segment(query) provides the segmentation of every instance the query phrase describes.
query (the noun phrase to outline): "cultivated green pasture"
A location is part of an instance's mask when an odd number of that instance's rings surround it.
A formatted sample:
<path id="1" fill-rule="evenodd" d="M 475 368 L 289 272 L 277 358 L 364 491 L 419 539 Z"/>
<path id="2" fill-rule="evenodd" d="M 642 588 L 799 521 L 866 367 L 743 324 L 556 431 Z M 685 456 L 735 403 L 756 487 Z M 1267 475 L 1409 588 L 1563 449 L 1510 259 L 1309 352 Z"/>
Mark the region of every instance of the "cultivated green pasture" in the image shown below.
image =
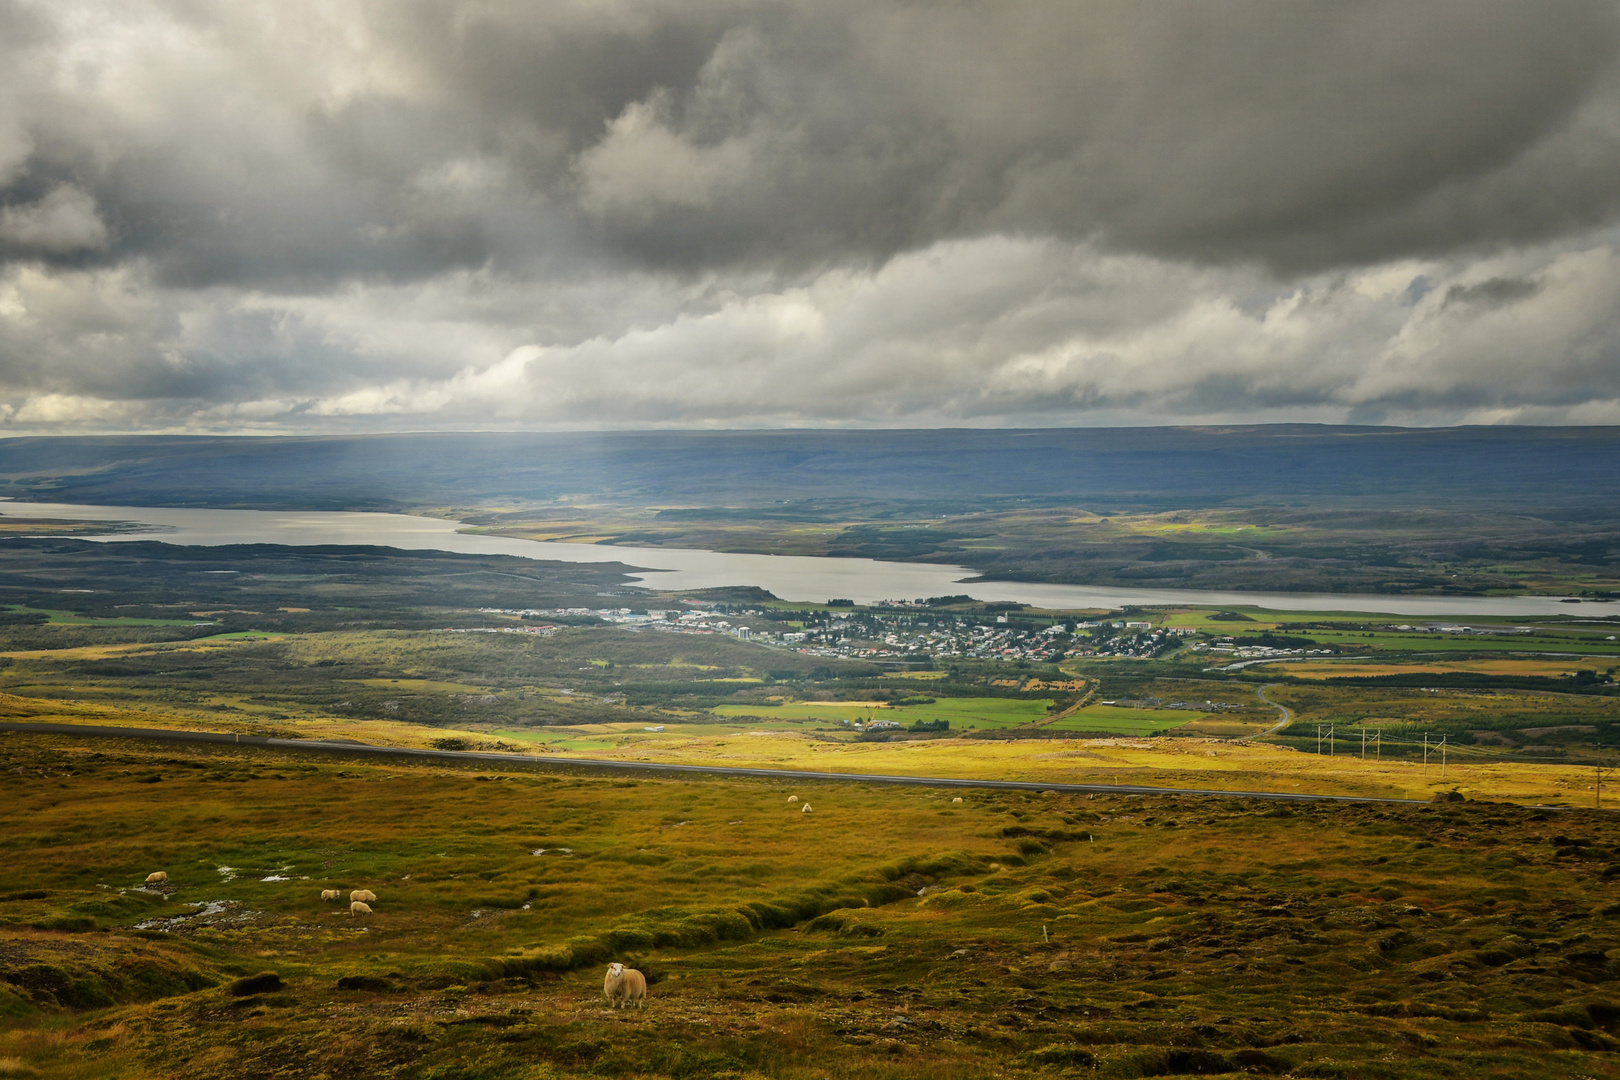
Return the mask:
<path id="1" fill-rule="evenodd" d="M 1130 735 L 1142 735 L 1173 729 L 1213 715 L 1192 710 L 1140 709 L 1100 705 L 1088 705 L 1046 725 L 1046 730 L 1086 732 L 1103 732 Z"/>
<path id="2" fill-rule="evenodd" d="M 1433 653 L 1556 653 L 1601 656 L 1620 656 L 1620 640 L 1609 640 L 1609 634 L 1558 629 L 1544 629 L 1535 634 L 1511 634 L 1489 635 L 1365 631 L 1301 630 L 1288 628 L 1277 632 L 1295 636 L 1309 637 L 1325 645 L 1336 645 L 1346 648 L 1362 647 L 1377 651 L 1419 655 Z"/>
<path id="3" fill-rule="evenodd" d="M 1044 720 L 1049 714 L 1050 699 L 986 698 L 940 698 L 933 703 L 868 709 L 853 706 L 808 702 L 773 705 L 720 706 L 712 711 L 718 716 L 794 720 L 813 720 L 842 725 L 842 721 L 863 722 L 869 718 L 892 719 L 907 727 L 916 721 L 931 722 L 943 719 L 949 721 L 952 730 L 980 729 L 1000 729 L 1024 726 Z"/>
<path id="4" fill-rule="evenodd" d="M 24 605 L 10 605 L 8 609 L 12 615 L 43 616 L 46 625 L 59 626 L 106 627 L 190 626 L 207 625 L 212 621 L 204 616 L 179 619 L 170 618 L 120 617 L 98 617 L 85 615 L 66 610 L 37 608 Z"/>

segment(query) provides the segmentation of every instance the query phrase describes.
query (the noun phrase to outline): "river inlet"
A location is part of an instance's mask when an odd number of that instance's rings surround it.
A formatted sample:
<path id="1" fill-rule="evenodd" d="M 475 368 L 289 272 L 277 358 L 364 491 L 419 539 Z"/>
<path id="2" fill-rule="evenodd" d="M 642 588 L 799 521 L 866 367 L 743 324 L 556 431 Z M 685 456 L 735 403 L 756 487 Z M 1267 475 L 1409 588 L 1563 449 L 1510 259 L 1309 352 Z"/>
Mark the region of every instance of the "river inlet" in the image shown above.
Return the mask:
<path id="1" fill-rule="evenodd" d="M 0 518 L 129 523 L 137 528 L 108 535 L 76 537 L 99 542 L 153 541 L 182 545 L 270 544 L 296 546 L 371 546 L 477 555 L 497 555 L 569 563 L 623 563 L 636 582 L 671 591 L 740 586 L 757 586 L 785 600 L 817 603 L 840 597 L 860 603 L 964 594 L 986 602 L 1012 602 L 1059 610 L 1115 609 L 1126 606 L 1174 606 L 1253 607 L 1282 611 L 1374 613 L 1423 618 L 1486 616 L 1521 618 L 1553 615 L 1598 617 L 1620 610 L 1613 604 L 1567 602 L 1555 597 L 1453 597 L 1336 593 L 1213 591 L 1115 587 L 974 580 L 970 567 L 864 559 L 727 553 L 693 549 L 537 541 L 465 532 L 461 523 L 413 515 L 341 511 L 281 511 L 107 506 L 0 501 Z"/>

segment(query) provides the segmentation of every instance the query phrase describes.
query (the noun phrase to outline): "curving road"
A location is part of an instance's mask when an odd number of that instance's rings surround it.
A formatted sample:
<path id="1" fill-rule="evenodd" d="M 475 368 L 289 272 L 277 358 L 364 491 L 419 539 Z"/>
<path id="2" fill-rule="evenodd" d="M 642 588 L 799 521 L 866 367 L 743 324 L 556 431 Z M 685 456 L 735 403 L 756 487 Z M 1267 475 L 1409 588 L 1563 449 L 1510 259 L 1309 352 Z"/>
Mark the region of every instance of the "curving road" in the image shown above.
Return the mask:
<path id="1" fill-rule="evenodd" d="M 1277 724 L 1256 736 L 1248 736 L 1249 739 L 1260 737 L 1260 735 L 1271 735 L 1280 732 L 1290 724 L 1293 717 L 1291 711 L 1285 706 L 1268 698 L 1265 691 L 1277 684 L 1266 684 L 1258 688 L 1257 693 L 1260 700 L 1277 709 L 1281 712 L 1281 719 Z"/>
<path id="2" fill-rule="evenodd" d="M 906 786 L 1098 794 L 1197 795 L 1303 802 L 1419 804 L 1428 800 L 1273 792 L 1110 784 L 1071 784 L 874 774 L 866 774 L 689 765 L 574 758 L 561 756 L 431 750 L 328 740 L 296 740 L 196 731 L 64 724 L 0 722 L 0 731 L 60 735 L 84 738 L 121 738 L 237 745 L 312 753 L 344 754 L 376 758 L 419 759 L 497 764 L 505 769 L 528 767 L 582 769 L 595 771 L 709 775 L 722 777 L 880 784 Z"/>

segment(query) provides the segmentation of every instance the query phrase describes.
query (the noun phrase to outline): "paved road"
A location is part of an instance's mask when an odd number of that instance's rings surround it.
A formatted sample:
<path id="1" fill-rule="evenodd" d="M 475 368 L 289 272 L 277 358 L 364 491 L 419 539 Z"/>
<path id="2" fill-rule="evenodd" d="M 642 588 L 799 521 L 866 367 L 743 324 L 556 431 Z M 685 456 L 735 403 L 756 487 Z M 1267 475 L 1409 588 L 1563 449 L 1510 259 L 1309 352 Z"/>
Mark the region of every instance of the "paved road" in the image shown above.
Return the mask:
<path id="1" fill-rule="evenodd" d="M 1261 735 L 1269 735 L 1277 733 L 1287 727 L 1292 722 L 1292 713 L 1287 707 L 1266 697 L 1265 691 L 1275 684 L 1267 684 L 1257 689 L 1257 694 L 1261 701 L 1281 711 L 1281 719 L 1277 724 L 1261 733 Z"/>
<path id="2" fill-rule="evenodd" d="M 581 769 L 612 772 L 686 774 L 805 781 L 827 781 L 927 787 L 1112 794 L 1197 795 L 1304 802 L 1373 803 L 1417 804 L 1426 800 L 1131 785 L 1041 783 L 1013 781 L 704 766 L 576 758 L 548 755 L 444 751 L 321 740 L 293 740 L 197 731 L 40 723 L 0 723 L 0 732 L 24 732 L 90 738 L 125 738 L 254 746 L 310 753 L 346 754 L 366 757 L 421 759 L 495 764 L 506 770 L 528 767 Z"/>

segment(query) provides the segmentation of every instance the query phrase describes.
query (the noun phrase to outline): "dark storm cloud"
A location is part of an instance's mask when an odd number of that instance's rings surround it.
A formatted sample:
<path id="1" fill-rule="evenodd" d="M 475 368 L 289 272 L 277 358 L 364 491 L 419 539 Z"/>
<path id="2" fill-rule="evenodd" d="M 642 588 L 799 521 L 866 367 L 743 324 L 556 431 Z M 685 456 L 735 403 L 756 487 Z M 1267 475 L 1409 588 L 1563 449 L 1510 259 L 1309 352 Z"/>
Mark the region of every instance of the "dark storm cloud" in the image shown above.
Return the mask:
<path id="1" fill-rule="evenodd" d="M 0 421 L 16 424 L 216 425 L 409 421 L 413 424 L 875 422 L 1218 416 L 1555 418 L 1620 410 L 1619 281 L 1612 228 L 1620 209 L 1620 13 L 1598 0 L 1159 4 L 1132 2 L 566 2 L 0 2 Z"/>
<path id="2" fill-rule="evenodd" d="M 367 40 L 359 49 L 323 48 L 319 18 L 301 35 L 223 6 L 168 8 L 179 28 L 216 49 L 190 73 L 116 57 L 77 59 L 78 73 L 61 72 L 82 28 L 12 6 L 19 71 L 36 79 L 13 89 L 34 151 L 0 193 L 6 204 L 29 204 L 68 182 L 92 196 L 113 239 L 99 254 L 7 238 L 9 253 L 78 262 L 148 256 L 177 285 L 266 280 L 309 287 L 357 273 L 407 277 L 497 261 L 511 266 L 613 253 L 636 262 L 679 268 L 888 256 L 938 241 L 1009 230 L 1214 261 L 1257 257 L 1304 269 L 1505 239 L 1534 240 L 1600 221 L 1615 210 L 1620 153 L 1611 118 L 1617 23 L 1612 5 L 1584 0 L 1309 3 L 1235 2 L 1204 6 L 1126 3 L 529 5 L 385 4 L 354 15 Z M 124 81 L 145 99 L 100 112 L 97 84 Z M 455 188 L 453 170 L 474 161 L 491 173 L 483 190 Z M 348 65 L 389 69 L 334 93 Z"/>
<path id="3" fill-rule="evenodd" d="M 831 257 L 853 249 L 881 256 L 941 239 L 1001 230 L 1100 240 L 1116 248 L 1219 261 L 1255 257 L 1306 269 L 1503 239 L 1528 240 L 1603 220 L 1616 206 L 1612 84 L 1617 22 L 1609 4 L 1239 3 L 1200 6 L 1123 3 L 818 7 L 750 20 L 729 30 L 691 85 L 674 84 L 627 107 L 578 161 L 583 197 L 614 241 L 644 257 L 690 261 L 787 251 Z"/>
<path id="4" fill-rule="evenodd" d="M 1541 283 L 1525 279 L 1493 278 L 1476 284 L 1466 285 L 1454 285 L 1447 289 L 1444 302 L 1446 306 L 1457 304 L 1483 304 L 1496 306 L 1528 298 L 1540 290 Z"/>

